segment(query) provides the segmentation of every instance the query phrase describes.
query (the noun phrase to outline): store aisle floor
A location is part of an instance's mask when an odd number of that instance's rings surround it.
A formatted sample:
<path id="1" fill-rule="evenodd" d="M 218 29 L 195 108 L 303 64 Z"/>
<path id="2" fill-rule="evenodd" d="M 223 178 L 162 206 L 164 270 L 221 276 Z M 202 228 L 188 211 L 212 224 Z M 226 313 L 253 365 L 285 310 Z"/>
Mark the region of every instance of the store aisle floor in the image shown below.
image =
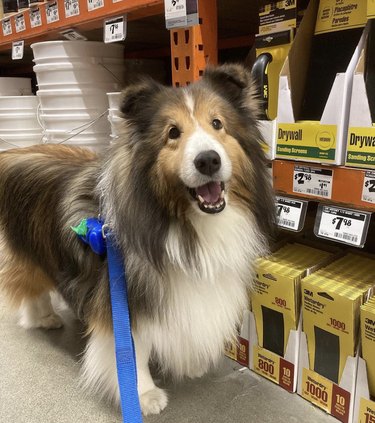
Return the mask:
<path id="1" fill-rule="evenodd" d="M 120 414 L 96 398 L 85 396 L 79 388 L 77 382 L 79 355 L 85 346 L 80 337 L 82 328 L 67 309 L 62 309 L 61 313 L 66 323 L 63 329 L 48 332 L 41 330 L 26 331 L 16 326 L 16 316 L 9 311 L 0 296 L 0 423 L 121 423 Z M 336 421 L 295 395 L 291 395 L 274 385 L 247 370 L 243 370 L 229 359 L 223 359 L 219 368 L 203 378 L 176 384 L 166 381 L 160 381 L 160 386 L 166 387 L 169 393 L 170 403 L 168 407 L 161 415 L 145 418 L 143 423 L 332 423 Z"/>

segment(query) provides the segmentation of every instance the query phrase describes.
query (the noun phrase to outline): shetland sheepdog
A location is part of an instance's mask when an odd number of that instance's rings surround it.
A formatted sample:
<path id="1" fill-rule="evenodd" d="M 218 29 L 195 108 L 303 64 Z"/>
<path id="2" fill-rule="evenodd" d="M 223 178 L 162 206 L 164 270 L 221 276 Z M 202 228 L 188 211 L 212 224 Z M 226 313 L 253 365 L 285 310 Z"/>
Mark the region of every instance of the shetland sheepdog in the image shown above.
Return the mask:
<path id="1" fill-rule="evenodd" d="M 98 256 L 79 240 L 70 228 L 85 218 L 101 215 L 112 229 L 123 255 L 127 272 L 129 297 L 138 373 L 138 389 L 142 410 L 145 415 L 158 413 L 167 406 L 167 393 L 155 385 L 149 370 L 149 360 L 156 360 L 162 371 L 177 378 L 202 376 L 217 361 L 223 352 L 225 342 L 234 339 L 243 310 L 247 307 L 255 258 L 267 252 L 269 235 L 274 225 L 274 201 L 256 118 L 257 109 L 249 73 L 240 64 L 208 68 L 198 82 L 182 88 L 165 87 L 150 79 L 143 79 L 124 89 L 121 109 L 124 121 L 124 132 L 107 151 L 99 155 L 79 148 L 48 145 L 6 151 L 0 154 L 0 219 L 2 242 L 0 285 L 20 314 L 20 325 L 25 328 L 60 328 L 63 322 L 51 305 L 50 293 L 55 290 L 61 294 L 87 328 L 87 345 L 82 361 L 82 378 L 84 386 L 119 403 L 106 258 Z"/>

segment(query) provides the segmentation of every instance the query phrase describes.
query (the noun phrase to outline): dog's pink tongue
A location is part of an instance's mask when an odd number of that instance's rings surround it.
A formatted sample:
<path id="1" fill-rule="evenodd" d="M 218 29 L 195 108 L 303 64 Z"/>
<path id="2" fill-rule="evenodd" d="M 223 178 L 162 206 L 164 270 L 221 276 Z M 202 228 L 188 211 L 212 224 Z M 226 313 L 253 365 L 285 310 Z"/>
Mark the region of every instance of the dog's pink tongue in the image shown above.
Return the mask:
<path id="1" fill-rule="evenodd" d="M 213 181 L 206 184 L 197 188 L 196 189 L 197 194 L 201 196 L 205 201 L 205 202 L 213 204 L 217 203 L 219 200 L 221 192 L 221 186 L 220 182 Z"/>

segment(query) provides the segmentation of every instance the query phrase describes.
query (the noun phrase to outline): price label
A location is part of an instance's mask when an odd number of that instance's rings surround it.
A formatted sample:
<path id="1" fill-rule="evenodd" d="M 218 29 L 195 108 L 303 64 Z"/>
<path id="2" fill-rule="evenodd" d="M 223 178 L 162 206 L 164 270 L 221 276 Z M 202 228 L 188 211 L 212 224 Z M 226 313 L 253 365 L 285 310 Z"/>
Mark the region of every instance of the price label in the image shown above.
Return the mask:
<path id="1" fill-rule="evenodd" d="M 3 34 L 4 36 L 8 36 L 12 34 L 12 28 L 10 19 L 4 19 L 2 22 L 2 28 Z"/>
<path id="2" fill-rule="evenodd" d="M 119 2 L 123 0 L 113 0 L 112 3 L 118 3 Z"/>
<path id="3" fill-rule="evenodd" d="M 350 414 L 350 392 L 347 391 L 315 372 L 306 368 L 303 368 L 302 373 L 302 386 L 301 393 L 302 397 L 324 410 L 342 422 L 348 422 Z"/>
<path id="4" fill-rule="evenodd" d="M 19 60 L 23 58 L 24 52 L 24 40 L 20 40 L 22 41 L 16 41 L 12 43 L 12 60 Z"/>
<path id="5" fill-rule="evenodd" d="M 257 345 L 254 345 L 253 350 L 253 362 L 249 363 L 251 367 L 255 372 L 272 381 L 278 384 L 289 392 L 293 392 L 293 390 L 295 379 L 295 373 L 294 364 L 285 360 L 276 354 Z"/>
<path id="6" fill-rule="evenodd" d="M 24 31 L 25 31 L 26 27 L 25 21 L 24 14 L 20 14 L 20 15 L 15 16 L 15 27 L 16 33 L 18 33 Z"/>
<path id="7" fill-rule="evenodd" d="M 104 22 L 104 42 L 109 43 L 121 41 L 125 40 L 126 36 L 127 22 L 126 17 L 123 16 L 111 19 Z"/>
<path id="8" fill-rule="evenodd" d="M 332 196 L 333 174 L 333 170 L 329 169 L 320 168 L 316 168 L 301 166 L 295 166 L 294 170 L 293 179 L 293 192 L 297 193 L 330 199 Z"/>
<path id="9" fill-rule="evenodd" d="M 60 32 L 66 39 L 74 41 L 77 40 L 87 40 L 87 37 L 84 36 L 72 28 L 65 30 Z"/>
<path id="10" fill-rule="evenodd" d="M 30 19 L 30 24 L 31 28 L 34 28 L 42 25 L 41 15 L 40 8 L 38 7 L 36 8 L 31 8 L 29 13 Z"/>
<path id="11" fill-rule="evenodd" d="M 89 0 L 87 1 L 88 7 L 88 11 L 92 11 L 102 7 L 104 7 L 104 0 Z"/>
<path id="12" fill-rule="evenodd" d="M 371 203 L 375 203 L 375 172 L 367 171 L 366 170 L 365 174 L 362 192 L 362 201 Z"/>
<path id="13" fill-rule="evenodd" d="M 79 4 L 79 0 L 64 0 L 65 17 L 68 18 L 74 16 L 76 16 L 80 14 Z"/>
<path id="14" fill-rule="evenodd" d="M 46 4 L 46 12 L 47 24 L 50 24 L 59 21 L 59 17 L 58 6 L 57 1 L 54 2 Z"/>
<path id="15" fill-rule="evenodd" d="M 166 27 L 168 29 L 186 27 L 187 25 L 187 15 L 186 0 L 165 0 L 164 3 L 165 7 L 165 11 Z"/>
<path id="16" fill-rule="evenodd" d="M 361 212 L 354 210 L 328 206 L 319 205 L 314 231 L 317 236 L 330 239 L 339 242 L 359 247 L 363 247 L 366 239 L 371 214 L 367 212 Z"/>
<path id="17" fill-rule="evenodd" d="M 284 197 L 276 196 L 276 213 L 277 223 L 279 227 L 290 230 L 295 231 L 299 231 L 303 229 L 306 214 L 307 206 L 308 202 L 300 200 L 296 200 Z"/>

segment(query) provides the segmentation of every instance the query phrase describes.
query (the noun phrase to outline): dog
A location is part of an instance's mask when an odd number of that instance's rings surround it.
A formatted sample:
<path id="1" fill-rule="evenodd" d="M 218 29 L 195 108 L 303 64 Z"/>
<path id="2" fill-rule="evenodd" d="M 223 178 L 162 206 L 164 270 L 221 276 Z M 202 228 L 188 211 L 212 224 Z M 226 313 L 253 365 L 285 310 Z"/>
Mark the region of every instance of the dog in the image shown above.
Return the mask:
<path id="1" fill-rule="evenodd" d="M 200 80 L 186 87 L 176 88 L 163 86 L 150 79 L 142 79 L 124 89 L 121 109 L 125 125 L 123 134 L 102 155 L 74 147 L 47 145 L 5 151 L 0 154 L 0 218 L 3 258 L 0 271 L 0 286 L 20 314 L 20 325 L 25 328 L 60 328 L 63 322 L 51 305 L 50 292 L 58 291 L 85 325 L 88 341 L 82 360 L 82 381 L 86 388 L 119 403 L 106 258 L 96 255 L 70 230 L 84 218 L 101 215 L 114 232 L 117 244 L 123 254 L 128 280 L 128 292 L 137 365 L 140 404 L 144 415 L 160 413 L 167 405 L 167 393 L 155 385 L 149 370 L 149 360 L 156 360 L 161 370 L 177 379 L 202 376 L 222 355 L 225 342 L 234 339 L 243 311 L 248 305 L 248 291 L 251 286 L 255 259 L 268 251 L 268 237 L 274 226 L 274 201 L 256 118 L 257 106 L 250 74 L 240 65 L 226 65 L 207 68 Z"/>

